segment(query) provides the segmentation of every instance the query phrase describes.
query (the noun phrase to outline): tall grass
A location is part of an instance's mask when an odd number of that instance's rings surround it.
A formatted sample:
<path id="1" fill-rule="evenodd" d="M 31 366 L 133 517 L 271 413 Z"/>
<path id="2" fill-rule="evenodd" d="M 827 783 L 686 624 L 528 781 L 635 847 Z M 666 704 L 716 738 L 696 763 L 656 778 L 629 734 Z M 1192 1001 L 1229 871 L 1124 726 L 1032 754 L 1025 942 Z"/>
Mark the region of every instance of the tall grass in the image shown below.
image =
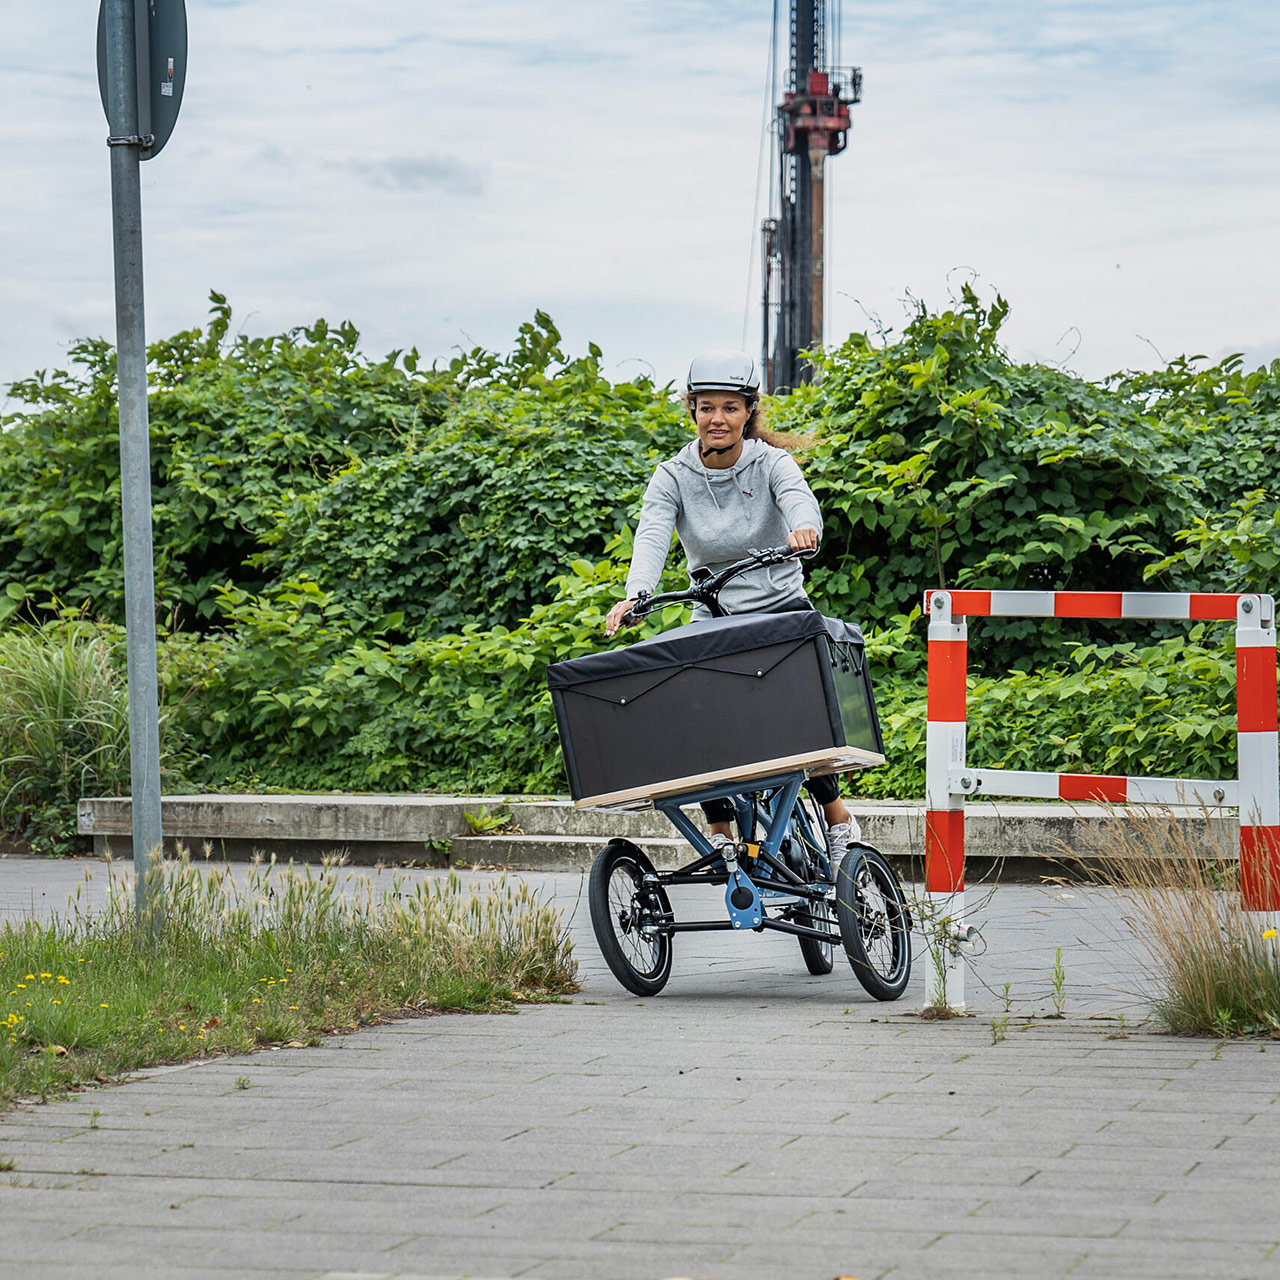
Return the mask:
<path id="1" fill-rule="evenodd" d="M 281 1043 L 306 1044 L 324 1031 L 355 1027 L 400 1012 L 504 1007 L 513 1000 L 545 998 L 576 989 L 576 963 L 558 911 L 542 903 L 525 883 L 500 880 L 473 893 L 456 874 L 409 883 L 400 876 L 384 883 L 328 865 L 319 870 L 263 863 L 235 871 L 223 864 L 196 865 L 186 856 L 154 864 L 148 876 L 153 915 L 139 923 L 133 915 L 134 877 L 111 866 L 107 905 L 95 911 L 83 908 L 89 871 L 66 915 L 48 923 L 11 921 L 0 928 L 0 1102 L 24 1094 L 43 1095 L 97 1077 L 111 1077 L 149 1064 Z"/>
<path id="2" fill-rule="evenodd" d="M 108 636 L 88 623 L 70 621 L 42 627 L 14 626 L 0 632 L 0 833 L 26 841 L 38 852 L 67 852 L 74 842 L 76 801 L 83 795 L 127 793 L 129 781 L 128 705 L 126 683 Z"/>
<path id="3" fill-rule="evenodd" d="M 1280 947 L 1268 916 L 1240 910 L 1239 867 L 1232 824 L 1211 821 L 1206 811 L 1198 821 L 1177 817 L 1171 811 L 1154 809 L 1136 817 L 1115 813 L 1086 837 L 1107 881 L 1126 895 L 1131 909 L 1127 918 L 1134 935 L 1147 952 L 1158 989 L 1151 1003 L 1158 1019 L 1175 1034 L 1225 1036 L 1280 1032 Z M 1273 878 L 1274 870 L 1266 870 L 1263 881 Z"/>

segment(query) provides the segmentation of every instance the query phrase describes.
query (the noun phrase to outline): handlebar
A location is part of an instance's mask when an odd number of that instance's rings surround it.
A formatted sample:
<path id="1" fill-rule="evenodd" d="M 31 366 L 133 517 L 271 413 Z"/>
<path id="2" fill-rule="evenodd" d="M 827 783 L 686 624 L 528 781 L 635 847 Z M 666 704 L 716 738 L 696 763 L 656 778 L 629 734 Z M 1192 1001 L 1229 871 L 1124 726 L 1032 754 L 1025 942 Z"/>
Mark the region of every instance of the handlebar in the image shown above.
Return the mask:
<path id="1" fill-rule="evenodd" d="M 746 557 L 729 565 L 716 573 L 705 567 L 693 571 L 691 575 L 693 585 L 685 590 L 653 594 L 641 593 L 632 607 L 622 617 L 621 626 L 634 625 L 654 611 L 670 605 L 692 603 L 705 605 L 713 617 L 721 618 L 729 615 L 719 602 L 719 593 L 728 582 L 750 570 L 816 554 L 816 548 L 792 549 L 786 545 L 762 550 L 751 549 Z"/>

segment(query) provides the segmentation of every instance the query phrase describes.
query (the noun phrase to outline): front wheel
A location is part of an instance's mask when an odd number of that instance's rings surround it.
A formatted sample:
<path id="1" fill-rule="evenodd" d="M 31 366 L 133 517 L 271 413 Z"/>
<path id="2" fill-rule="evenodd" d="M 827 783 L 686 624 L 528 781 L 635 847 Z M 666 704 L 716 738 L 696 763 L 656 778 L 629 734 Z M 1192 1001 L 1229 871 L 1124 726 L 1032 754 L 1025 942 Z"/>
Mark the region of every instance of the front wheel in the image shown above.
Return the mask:
<path id="1" fill-rule="evenodd" d="M 838 867 L 836 886 L 836 909 L 841 937 L 854 974 L 868 993 L 879 1001 L 898 1000 L 907 988 L 911 969 L 910 916 L 898 878 L 881 854 L 867 845 L 853 844 Z"/>
<path id="2" fill-rule="evenodd" d="M 663 887 L 655 882 L 644 884 L 645 877 L 656 874 L 651 862 L 639 849 L 625 841 L 614 840 L 598 854 L 592 866 L 589 881 L 589 906 L 593 929 L 602 954 L 612 973 L 627 990 L 644 997 L 660 993 L 669 978 L 672 958 L 671 935 L 664 927 L 671 919 L 671 905 Z"/>

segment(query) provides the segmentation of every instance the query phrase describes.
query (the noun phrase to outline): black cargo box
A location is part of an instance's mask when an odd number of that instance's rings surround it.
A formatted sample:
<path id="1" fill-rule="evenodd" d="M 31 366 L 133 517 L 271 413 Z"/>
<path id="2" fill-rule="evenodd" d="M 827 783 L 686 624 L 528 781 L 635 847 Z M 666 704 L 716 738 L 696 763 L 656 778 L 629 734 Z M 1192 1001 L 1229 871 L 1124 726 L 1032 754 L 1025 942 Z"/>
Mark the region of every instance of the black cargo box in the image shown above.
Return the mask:
<path id="1" fill-rule="evenodd" d="M 690 624 L 644 642 L 551 665 L 547 671 L 572 798 L 580 806 L 642 808 L 652 800 L 739 778 L 746 780 L 800 767 L 813 774 L 843 771 L 883 763 L 883 745 L 859 628 L 809 611 L 739 616 Z"/>

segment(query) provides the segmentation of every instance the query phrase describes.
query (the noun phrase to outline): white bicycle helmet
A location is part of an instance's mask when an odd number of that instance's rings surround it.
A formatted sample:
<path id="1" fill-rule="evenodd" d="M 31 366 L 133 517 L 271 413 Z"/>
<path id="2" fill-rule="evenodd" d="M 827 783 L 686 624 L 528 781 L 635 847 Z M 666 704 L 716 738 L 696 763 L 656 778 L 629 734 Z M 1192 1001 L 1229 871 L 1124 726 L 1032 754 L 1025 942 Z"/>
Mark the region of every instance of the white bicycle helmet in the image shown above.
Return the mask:
<path id="1" fill-rule="evenodd" d="M 756 361 L 746 352 L 733 349 L 718 349 L 700 355 L 691 362 L 687 379 L 687 391 L 691 395 L 706 391 L 719 391 L 740 392 L 753 400 L 759 393 L 760 377 Z"/>

